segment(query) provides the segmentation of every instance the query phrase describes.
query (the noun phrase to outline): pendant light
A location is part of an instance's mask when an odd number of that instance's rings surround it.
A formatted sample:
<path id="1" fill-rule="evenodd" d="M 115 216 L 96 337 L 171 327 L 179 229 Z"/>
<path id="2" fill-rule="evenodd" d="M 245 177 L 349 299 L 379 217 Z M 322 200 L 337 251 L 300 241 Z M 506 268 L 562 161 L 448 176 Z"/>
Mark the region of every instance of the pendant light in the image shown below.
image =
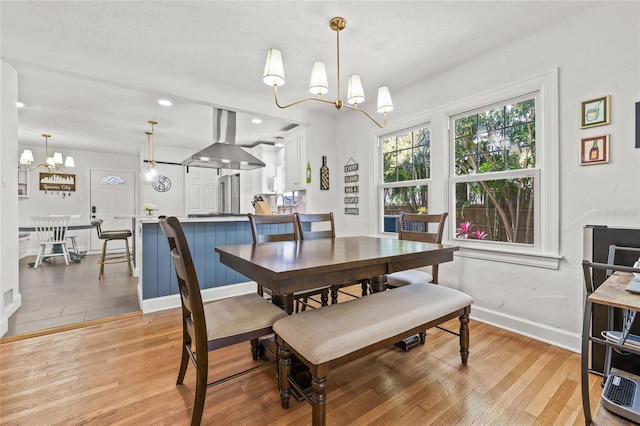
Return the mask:
<path id="1" fill-rule="evenodd" d="M 139 177 L 144 184 L 152 184 L 159 179 L 163 172 L 161 168 L 155 160 L 154 126 L 158 124 L 155 120 L 149 120 L 148 123 L 151 124 L 151 131 L 146 131 L 148 147 L 148 159 L 146 164 L 142 167 Z"/>

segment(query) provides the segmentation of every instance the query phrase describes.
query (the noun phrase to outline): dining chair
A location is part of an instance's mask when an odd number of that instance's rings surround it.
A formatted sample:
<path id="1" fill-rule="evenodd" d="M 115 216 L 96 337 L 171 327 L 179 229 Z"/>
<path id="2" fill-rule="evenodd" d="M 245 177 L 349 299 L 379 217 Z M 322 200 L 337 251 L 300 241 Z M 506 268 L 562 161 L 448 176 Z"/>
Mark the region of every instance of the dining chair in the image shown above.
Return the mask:
<path id="1" fill-rule="evenodd" d="M 32 216 L 32 220 L 34 224 L 36 233 L 40 247 L 33 267 L 36 268 L 42 263 L 43 259 L 52 257 L 61 256 L 65 259 L 65 265 L 69 265 L 70 258 L 66 243 L 66 235 L 69 222 L 71 216 L 65 215 L 50 216 Z"/>
<path id="2" fill-rule="evenodd" d="M 250 341 L 252 356 L 255 361 L 262 356 L 258 338 L 273 333 L 272 326 L 275 321 L 288 315 L 285 311 L 256 294 L 247 294 L 203 303 L 198 279 L 189 247 L 182 226 L 177 218 L 160 216 L 158 221 L 167 239 L 175 267 L 180 294 L 182 311 L 182 328 L 183 332 L 181 361 L 176 385 L 182 385 L 190 359 L 196 368 L 196 387 L 191 426 L 199 425 L 202 417 L 207 388 L 219 384 L 267 365 L 273 365 L 274 361 L 265 363 L 221 379 L 208 383 L 209 361 L 209 352 L 241 342 Z"/>
<path id="3" fill-rule="evenodd" d="M 99 279 L 102 278 L 104 271 L 104 265 L 107 264 L 127 262 L 129 275 L 132 276 L 132 272 L 131 255 L 129 247 L 128 238 L 132 236 L 132 232 L 128 229 L 122 230 L 111 230 L 103 231 L 101 227 L 103 220 L 101 219 L 92 219 L 91 224 L 96 228 L 99 239 L 103 240 L 103 244 L 101 257 L 98 263 L 100 264 Z M 125 258 L 120 255 L 107 256 L 106 252 L 107 248 L 107 242 L 116 240 L 124 240 L 126 249 Z"/>
<path id="4" fill-rule="evenodd" d="M 252 233 L 253 244 L 259 244 L 271 242 L 286 241 L 295 241 L 299 239 L 299 228 L 295 214 L 256 215 L 249 213 L 248 216 Z M 330 287 L 326 286 L 308 290 L 296 292 L 293 295 L 295 306 L 295 312 L 304 311 L 308 305 L 308 301 L 312 300 L 322 306 L 327 306 Z M 265 289 L 257 282 L 259 295 L 264 295 Z M 320 295 L 320 301 L 311 297 Z M 269 290 L 265 291 L 270 294 Z"/>
<path id="5" fill-rule="evenodd" d="M 66 233 L 66 238 L 71 245 L 71 252 L 79 256 L 79 250 L 77 244 L 77 230 L 68 230 L 67 235 Z M 79 225 L 81 214 L 74 214 L 70 215 L 69 226 Z"/>
<path id="6" fill-rule="evenodd" d="M 449 213 L 445 212 L 441 214 L 418 214 L 402 213 L 399 225 L 399 233 L 398 238 L 401 240 L 406 240 L 441 244 L 446 220 Z M 395 288 L 415 283 L 438 283 L 438 265 L 431 265 L 431 272 L 428 272 L 423 269 L 415 269 L 395 272 L 387 275 L 387 286 L 390 288 Z"/>
<path id="7" fill-rule="evenodd" d="M 301 240 L 309 240 L 325 238 L 336 238 L 335 228 L 335 224 L 333 212 L 328 213 L 317 213 L 313 214 L 301 213 L 295 213 L 297 219 L 298 231 Z M 355 282 L 346 282 L 331 286 L 331 304 L 338 303 L 338 293 L 346 295 L 355 298 L 360 297 L 341 289 L 352 286 L 356 284 Z M 362 289 L 362 295 L 365 296 L 368 292 L 369 284 L 369 280 L 364 280 L 359 282 Z"/>

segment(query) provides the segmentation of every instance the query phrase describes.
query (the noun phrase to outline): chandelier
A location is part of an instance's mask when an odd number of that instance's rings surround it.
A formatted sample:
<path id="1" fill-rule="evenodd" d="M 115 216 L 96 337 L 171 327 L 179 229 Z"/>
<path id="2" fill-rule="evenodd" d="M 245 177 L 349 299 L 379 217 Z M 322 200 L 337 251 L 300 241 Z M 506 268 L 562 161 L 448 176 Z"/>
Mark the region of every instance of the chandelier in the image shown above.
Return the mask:
<path id="1" fill-rule="evenodd" d="M 73 157 L 69 156 L 63 161 L 63 155 L 59 152 L 55 152 L 52 157 L 48 155 L 48 138 L 52 138 L 50 134 L 41 134 L 45 139 L 45 161 L 32 167 L 31 166 L 34 160 L 33 154 L 31 150 L 25 148 L 20 157 L 20 163 L 25 170 L 31 171 L 41 166 L 47 168 L 50 172 L 59 170 L 60 165 L 64 164 L 65 167 L 71 168 L 75 167 Z"/>
<path id="2" fill-rule="evenodd" d="M 158 124 L 155 120 L 149 120 L 148 123 L 151 124 L 151 131 L 146 131 L 148 148 L 148 158 L 147 163 L 143 166 L 139 176 L 142 182 L 146 184 L 152 184 L 157 181 L 163 173 L 161 168 L 155 160 L 154 126 Z"/>
<path id="3" fill-rule="evenodd" d="M 322 95 L 328 92 L 326 69 L 324 62 L 318 61 L 313 63 L 310 81 L 309 90 L 315 97 L 309 97 L 284 105 L 279 104 L 277 87 L 285 84 L 284 72 L 281 53 L 279 49 L 273 48 L 268 51 L 263 78 L 264 83 L 274 87 L 275 102 L 278 107 L 283 109 L 309 100 L 313 100 L 332 104 L 339 110 L 344 107 L 353 110 L 362 112 L 377 125 L 381 128 L 386 127 L 386 114 L 394 108 L 387 85 L 378 88 L 377 112 L 384 114 L 384 124 L 380 124 L 366 111 L 358 106 L 365 101 L 364 93 L 359 74 L 354 74 L 349 76 L 347 95 L 348 105 L 344 103 L 340 96 L 340 51 L 339 34 L 346 26 L 346 20 L 341 17 L 335 17 L 330 20 L 330 29 L 336 32 L 337 46 L 337 90 L 338 96 L 335 101 L 323 99 Z"/>

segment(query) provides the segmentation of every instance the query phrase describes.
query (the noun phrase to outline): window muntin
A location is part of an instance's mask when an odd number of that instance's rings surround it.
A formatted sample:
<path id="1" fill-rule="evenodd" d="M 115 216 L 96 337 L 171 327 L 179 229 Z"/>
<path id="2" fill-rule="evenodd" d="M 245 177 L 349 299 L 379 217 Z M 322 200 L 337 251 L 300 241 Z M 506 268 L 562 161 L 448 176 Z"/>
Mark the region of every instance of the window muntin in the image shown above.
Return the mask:
<path id="1" fill-rule="evenodd" d="M 536 225 L 539 214 L 535 208 L 536 189 L 539 181 L 539 171 L 536 167 L 536 95 L 523 97 L 480 109 L 472 113 L 464 113 L 452 118 L 454 158 L 452 172 L 452 186 L 455 209 L 455 239 L 486 241 L 532 245 L 536 244 Z"/>

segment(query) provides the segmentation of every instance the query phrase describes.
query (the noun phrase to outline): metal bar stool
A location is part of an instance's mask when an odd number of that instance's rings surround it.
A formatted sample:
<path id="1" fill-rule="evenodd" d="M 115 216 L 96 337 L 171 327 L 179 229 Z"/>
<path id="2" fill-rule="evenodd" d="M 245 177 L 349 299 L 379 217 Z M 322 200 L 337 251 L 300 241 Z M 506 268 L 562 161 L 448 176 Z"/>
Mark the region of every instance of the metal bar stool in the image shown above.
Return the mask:
<path id="1" fill-rule="evenodd" d="M 104 265 L 111 263 L 121 263 L 127 261 L 129 274 L 131 277 L 132 273 L 131 256 L 129 248 L 128 238 L 132 236 L 132 232 L 129 230 L 116 230 L 102 231 L 101 229 L 102 219 L 92 219 L 91 224 L 96 227 L 98 238 L 104 241 L 103 245 L 101 258 L 99 262 L 100 266 L 99 279 L 102 277 L 104 270 Z M 107 242 L 112 240 L 124 240 L 126 248 L 126 259 L 122 259 L 122 256 L 114 256 L 108 257 L 106 256 Z"/>

